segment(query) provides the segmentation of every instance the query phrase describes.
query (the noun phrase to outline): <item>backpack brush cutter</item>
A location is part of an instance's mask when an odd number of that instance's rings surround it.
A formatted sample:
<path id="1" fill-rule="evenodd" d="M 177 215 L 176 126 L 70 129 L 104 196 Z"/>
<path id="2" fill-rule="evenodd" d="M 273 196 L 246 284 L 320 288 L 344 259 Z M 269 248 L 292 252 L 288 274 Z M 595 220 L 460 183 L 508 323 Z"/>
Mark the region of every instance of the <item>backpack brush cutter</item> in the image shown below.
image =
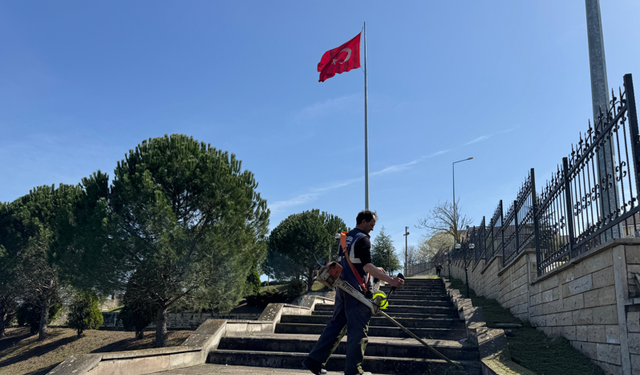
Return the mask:
<path id="1" fill-rule="evenodd" d="M 423 340 L 411 332 L 390 316 L 381 310 L 381 306 L 385 309 L 387 302 L 387 297 L 382 293 L 375 293 L 373 300 L 367 298 L 350 284 L 341 278 L 342 266 L 335 262 L 332 262 L 320 268 L 317 273 L 318 280 L 324 285 L 330 288 L 339 288 L 341 289 L 371 309 L 372 315 L 376 315 L 380 314 L 406 333 L 418 341 L 439 357 L 448 362 L 451 366 L 455 366 L 459 369 L 463 369 L 460 365 L 456 364 L 428 344 Z"/>

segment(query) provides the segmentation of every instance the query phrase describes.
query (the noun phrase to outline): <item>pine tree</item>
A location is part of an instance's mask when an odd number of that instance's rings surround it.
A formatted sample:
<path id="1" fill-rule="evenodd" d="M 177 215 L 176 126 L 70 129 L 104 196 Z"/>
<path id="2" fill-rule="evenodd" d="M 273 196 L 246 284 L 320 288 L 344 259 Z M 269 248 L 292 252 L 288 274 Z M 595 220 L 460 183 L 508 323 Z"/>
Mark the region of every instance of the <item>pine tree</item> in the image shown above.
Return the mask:
<path id="1" fill-rule="evenodd" d="M 343 220 L 336 216 L 315 209 L 313 210 L 291 215 L 284 220 L 271 232 L 268 242 L 268 252 L 267 261 L 264 266 L 265 272 L 275 279 L 286 279 L 291 278 L 299 280 L 305 279 L 307 285 L 307 291 L 311 291 L 315 276 L 315 271 L 321 259 L 325 261 L 329 260 L 335 252 L 335 233 L 348 230 Z"/>
<path id="2" fill-rule="evenodd" d="M 384 225 L 372 243 L 371 251 L 373 263 L 376 266 L 384 268 L 387 273 L 391 274 L 395 270 L 401 269 L 401 266 L 397 256 L 395 253 L 395 249 L 390 235 L 386 235 Z"/>
<path id="3" fill-rule="evenodd" d="M 126 276 L 135 272 L 139 285 L 156 307 L 156 344 L 159 348 L 165 345 L 167 334 L 167 308 L 186 301 L 193 307 L 225 312 L 231 310 L 243 296 L 246 279 L 254 264 L 260 264 L 266 255 L 266 240 L 269 213 L 265 201 L 256 190 L 258 185 L 252 173 L 241 169 L 241 162 L 232 154 L 218 150 L 184 135 L 175 134 L 142 142 L 117 165 L 109 202 L 112 238 L 108 253 L 120 272 Z"/>

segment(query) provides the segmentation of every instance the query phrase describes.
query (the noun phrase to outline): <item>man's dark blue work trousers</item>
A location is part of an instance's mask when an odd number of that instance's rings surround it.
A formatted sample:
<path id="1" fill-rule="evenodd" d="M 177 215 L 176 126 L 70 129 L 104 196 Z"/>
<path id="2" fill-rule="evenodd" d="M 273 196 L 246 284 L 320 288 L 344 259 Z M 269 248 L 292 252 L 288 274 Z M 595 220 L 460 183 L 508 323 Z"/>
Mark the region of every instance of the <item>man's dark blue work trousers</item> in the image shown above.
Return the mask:
<path id="1" fill-rule="evenodd" d="M 368 341 L 367 335 L 369 322 L 371 317 L 371 310 L 366 306 L 353 297 L 348 294 L 341 289 L 337 288 L 336 293 L 334 312 L 333 317 L 327 325 L 315 346 L 309 354 L 308 357 L 320 363 L 325 366 L 331 355 L 338 346 L 345 333 L 347 334 L 347 340 L 345 374 L 350 375 L 364 373 L 361 366 Z"/>

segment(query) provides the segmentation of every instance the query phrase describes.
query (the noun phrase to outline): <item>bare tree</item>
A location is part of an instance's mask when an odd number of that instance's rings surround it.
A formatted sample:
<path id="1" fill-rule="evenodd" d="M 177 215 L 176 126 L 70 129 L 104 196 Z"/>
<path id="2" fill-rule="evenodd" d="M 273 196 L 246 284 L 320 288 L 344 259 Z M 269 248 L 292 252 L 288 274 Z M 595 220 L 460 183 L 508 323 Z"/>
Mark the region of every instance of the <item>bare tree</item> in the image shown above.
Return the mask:
<path id="1" fill-rule="evenodd" d="M 415 245 L 408 245 L 407 249 L 406 250 L 406 260 L 407 266 L 411 266 L 415 264 L 419 263 L 418 254 L 418 253 L 417 249 Z"/>
<path id="2" fill-rule="evenodd" d="M 438 234 L 444 234 L 449 236 L 455 242 L 460 243 L 462 239 L 462 235 L 466 229 L 471 224 L 472 219 L 460 214 L 459 200 L 455 205 L 445 201 L 444 203 L 438 203 L 431 211 L 427 217 L 418 221 L 417 229 L 427 229 L 427 235 L 432 239 Z M 435 246 L 439 244 L 441 245 L 444 240 L 442 236 L 436 240 L 431 245 Z"/>
<path id="3" fill-rule="evenodd" d="M 450 248 L 451 246 L 445 244 L 452 243 L 452 238 L 452 237 L 447 234 L 437 233 L 430 237 L 426 236 L 422 236 L 421 240 L 417 245 L 416 255 L 415 255 L 418 262 L 427 262 L 435 256 L 441 249 L 446 248 Z M 446 241 L 446 240 L 450 239 L 451 241 Z M 440 240 L 442 239 L 445 241 L 441 241 Z M 440 243 L 444 242 L 444 244 Z"/>

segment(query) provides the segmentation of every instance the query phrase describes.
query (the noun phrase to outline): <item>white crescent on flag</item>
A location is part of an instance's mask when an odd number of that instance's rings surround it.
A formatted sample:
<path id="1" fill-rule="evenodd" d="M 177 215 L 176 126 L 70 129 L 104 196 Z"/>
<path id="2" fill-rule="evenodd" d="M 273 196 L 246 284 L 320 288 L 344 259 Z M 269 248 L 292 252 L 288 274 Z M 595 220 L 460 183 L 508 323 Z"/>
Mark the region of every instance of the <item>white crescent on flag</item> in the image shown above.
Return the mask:
<path id="1" fill-rule="evenodd" d="M 349 60 L 351 56 L 352 51 L 351 50 L 350 48 L 345 48 L 340 51 L 340 52 L 345 51 L 349 52 L 348 53 L 347 57 L 341 62 L 339 63 L 341 64 L 345 63 L 344 62 Z"/>
<path id="2" fill-rule="evenodd" d="M 350 48 L 345 48 L 341 50 L 340 50 L 339 54 L 344 51 L 347 51 L 348 53 L 345 59 L 344 59 L 338 64 L 343 64 L 350 59 L 352 52 Z M 337 59 L 334 58 L 332 63 L 335 65 L 337 63 L 338 63 Z"/>

